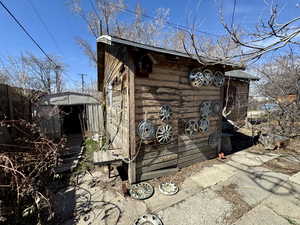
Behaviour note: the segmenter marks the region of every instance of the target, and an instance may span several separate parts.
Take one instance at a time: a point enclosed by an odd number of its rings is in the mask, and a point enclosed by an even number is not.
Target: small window
[[[138,76],[147,77],[148,77],[151,72],[152,74],[152,69],[153,63],[149,56],[147,55],[145,55],[141,57],[136,64],[136,72]]]

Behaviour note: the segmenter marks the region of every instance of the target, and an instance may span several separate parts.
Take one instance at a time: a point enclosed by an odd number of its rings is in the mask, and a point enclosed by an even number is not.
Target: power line
[[[101,20],[96,8],[93,3],[92,0],[89,0],[90,3],[94,12],[96,15],[100,23],[100,35],[102,35],[103,34],[102,29],[102,20]]]
[[[234,0],[233,11],[231,21],[231,28],[233,28],[234,19],[235,15],[236,6],[237,2],[238,1]]]
[[[3,0],[0,0],[0,4],[13,19],[17,24],[24,32],[30,39],[39,49],[46,57],[49,61],[53,63],[57,69],[60,67],[60,66],[56,64],[53,60],[39,44],[33,37],[26,29],[21,23],[13,14],[4,4],[2,1]],[[84,85],[84,79],[83,81],[83,87]],[[65,74],[64,70],[63,73]]]
[[[0,0],[0,4],[13,19],[18,25],[25,33],[31,40],[40,50],[49,60],[50,61],[55,65],[57,66],[56,64],[43,49],[38,43],[30,34],[26,29],[13,14],[4,4],[1,0]]]
[[[58,51],[62,53],[62,52],[54,36],[53,35],[50,31],[47,25],[36,8],[31,0],[27,0],[34,12],[40,21],[46,31],[52,40],[55,45],[55,47],[56,47]]]

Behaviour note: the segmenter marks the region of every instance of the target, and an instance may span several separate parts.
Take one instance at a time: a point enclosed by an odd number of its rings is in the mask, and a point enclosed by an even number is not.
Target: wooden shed
[[[97,38],[98,68],[98,74],[99,90],[104,92],[105,105],[106,129],[111,149],[119,149],[125,157],[129,158],[128,167],[129,182],[133,183],[169,174],[183,167],[215,157],[220,146],[221,120],[221,115],[223,95],[224,73],[227,71],[241,68],[231,63],[226,64],[216,63],[210,66],[202,65],[194,58],[184,53],[143,44],[115,37],[105,35]],[[211,59],[204,58],[200,59],[210,65]]]
[[[249,95],[250,81],[259,81],[259,78],[241,70],[232,70],[234,71],[229,71],[225,73],[225,81],[224,88],[223,101],[224,107],[227,103],[227,112],[231,112],[226,118],[240,125],[243,125],[247,116],[248,104]]]
[[[62,92],[64,93],[51,94],[45,95],[40,98],[38,102],[34,106],[33,112],[35,116],[40,118],[40,124],[41,132],[46,136],[53,138],[57,138],[64,134],[66,135],[83,134],[81,135],[92,134],[90,135],[102,133],[103,127],[102,108],[98,100],[92,96],[85,94],[81,93],[69,92]]]

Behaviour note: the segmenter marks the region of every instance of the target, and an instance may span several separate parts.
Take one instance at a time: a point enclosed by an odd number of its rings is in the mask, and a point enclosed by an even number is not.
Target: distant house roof
[[[248,73],[241,70],[231,70],[233,71],[229,71],[225,73],[226,78],[227,77],[231,77],[241,79],[245,79],[255,81],[259,80],[261,78],[259,78]]]
[[[134,47],[148,50],[160,53],[162,53],[188,58],[197,59],[197,56],[192,56],[186,53],[187,52],[182,52],[170,49],[163,48],[145,44],[140,43],[129,40],[124,39],[117,37],[107,35],[103,35],[98,38],[97,39],[97,43],[98,42],[110,45],[113,43],[117,43],[126,45]],[[226,65],[236,69],[243,69],[244,67],[243,65],[235,63],[228,61],[225,62],[217,58],[211,58],[204,56],[201,60],[205,62],[210,63],[215,63],[223,65]]]

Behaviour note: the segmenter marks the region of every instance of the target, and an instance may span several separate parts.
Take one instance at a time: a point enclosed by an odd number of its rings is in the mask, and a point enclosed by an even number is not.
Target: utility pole
[[[87,74],[82,74],[84,73],[78,75],[82,76],[81,77],[81,82],[82,84],[81,85],[82,89],[82,93],[84,93],[84,87],[85,83],[84,80],[84,76],[87,76]]]
[[[61,66],[56,65],[54,71],[55,69],[55,73],[56,87],[56,93],[60,93],[62,91],[61,88]]]

